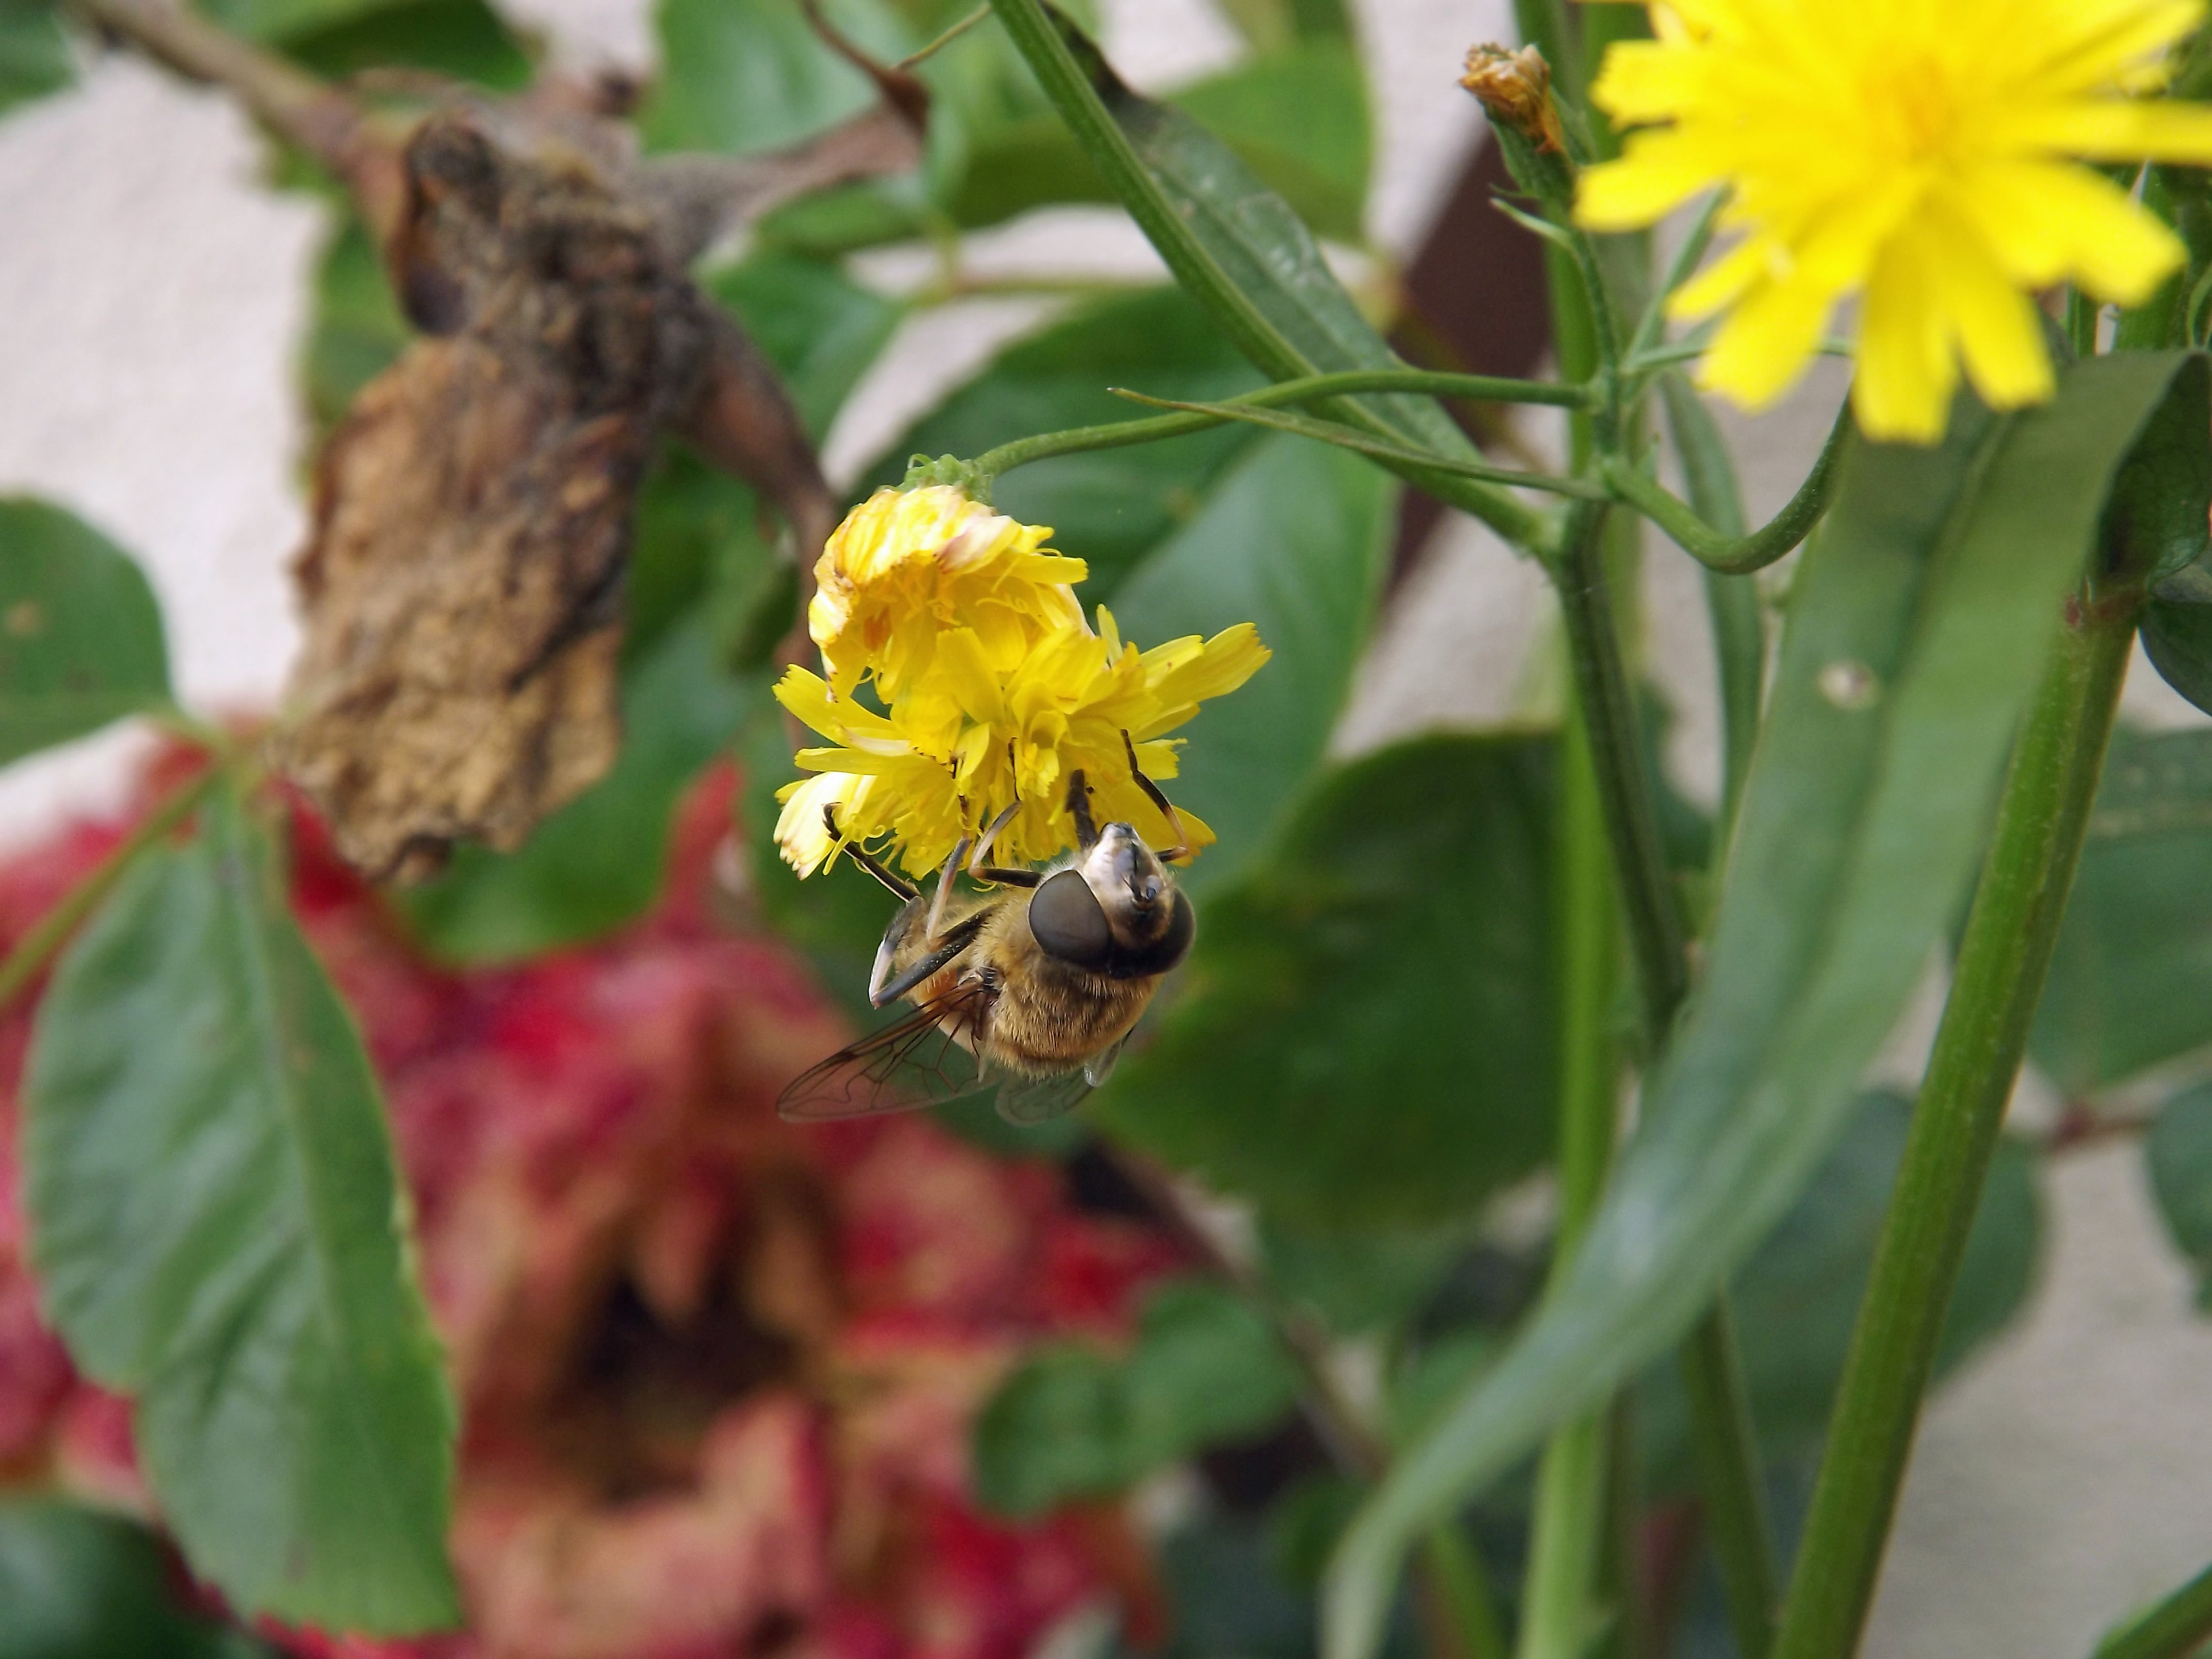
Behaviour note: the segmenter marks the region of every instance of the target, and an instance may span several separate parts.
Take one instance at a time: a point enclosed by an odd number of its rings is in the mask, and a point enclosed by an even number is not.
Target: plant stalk
[[[227,769],[213,762],[165,798],[85,877],[39,919],[0,963],[0,1011],[5,1011],[32,981],[142,853],[175,830],[193,811],[210,787]]]
[[[1974,896],[1948,1000],[1849,1352],[1776,1648],[1778,1659],[1849,1659],[1860,1643],[1960,1260],[2048,967],[2085,836],[2134,634],[2140,591],[2074,608],[2039,686],[2006,778],[1990,852]]]

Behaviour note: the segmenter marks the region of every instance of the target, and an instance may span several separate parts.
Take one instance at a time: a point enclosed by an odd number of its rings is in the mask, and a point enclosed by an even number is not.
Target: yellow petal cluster
[[[1167,737],[1208,700],[1239,687],[1270,655],[1249,623],[1203,640],[1194,635],[1145,650],[1124,640],[1103,606],[1094,633],[1072,596],[1085,568],[1042,547],[1051,532],[995,515],[949,485],[879,493],[850,515],[817,566],[820,592],[809,618],[827,677],[793,666],[775,690],[783,706],[828,743],[799,751],[797,763],[816,775],[785,787],[775,836],[783,857],[805,876],[835,860],[825,807],[846,836],[893,858],[917,877],[941,865],[956,845],[1018,803],[992,854],[1000,864],[1039,863],[1076,844],[1066,799],[1069,774],[1084,771],[1096,822],[1128,821],[1156,848],[1176,846],[1177,831],[1133,781],[1124,732],[1146,775],[1158,782],[1176,776],[1179,740]],[[1181,811],[1182,844],[1194,852],[1215,838],[1201,820]],[[877,707],[854,695],[865,680]]]
[[[1741,239],[1672,298],[1669,313],[1686,319],[1726,313],[1699,369],[1702,383],[1755,409],[1785,392],[1814,353],[1839,302],[1862,295],[1853,411],[1874,438],[1926,443],[1941,437],[1960,368],[1990,406],[2017,407],[2050,397],[2054,378],[2032,290],[2069,281],[2102,300],[2139,304],[2185,259],[2177,237],[2120,187],[2073,160],[2212,162],[2212,109],[2143,100],[2161,82],[2168,47],[2203,20],[2201,0],[1674,0],[1650,8],[1656,40],[1613,46],[1591,95],[1616,121],[1635,126],[1622,156],[1583,175],[1577,217],[1599,230],[1647,227],[1680,203],[1717,186],[1730,191],[1720,222]]]
[[[893,702],[930,675],[941,634],[962,628],[974,634],[989,661],[1000,671],[1012,666],[1041,634],[1085,624],[1072,587],[1087,575],[1086,565],[1043,548],[1050,528],[1025,526],[975,501],[956,486],[939,484],[904,491],[883,488],[851,512],[828,542],[816,568],[817,591],[809,611],[809,626],[838,696],[848,696],[865,677],[872,678],[882,699]]]

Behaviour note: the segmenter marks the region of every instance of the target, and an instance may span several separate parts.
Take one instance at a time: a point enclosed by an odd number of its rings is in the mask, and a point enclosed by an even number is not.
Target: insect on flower
[[[1127,822],[1095,826],[1084,772],[1070,773],[1066,805],[1077,829],[1077,851],[1048,872],[990,865],[992,847],[1020,805],[1009,805],[974,842],[959,842],[927,894],[849,841],[843,850],[902,901],[878,950],[870,985],[871,1004],[880,1008],[907,996],[915,1012],[854,1043],[798,1078],[778,1101],[782,1117],[804,1121],[853,1117],[961,1098],[998,1085],[998,1111],[1012,1123],[1036,1123],[1070,1109],[1105,1079],[1163,976],[1185,957],[1194,937],[1194,910],[1166,866],[1190,852],[1175,808],[1141,769],[1125,732],[1129,766],[1139,787],[1176,830],[1179,844],[1156,854]],[[993,890],[978,895],[955,890],[962,872]],[[832,805],[823,808],[830,836],[842,840]]]

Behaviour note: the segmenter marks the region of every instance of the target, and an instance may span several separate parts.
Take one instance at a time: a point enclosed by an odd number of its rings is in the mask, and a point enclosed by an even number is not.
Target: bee
[[[1194,910],[1167,866],[1192,850],[1174,806],[1139,769],[1127,733],[1123,739],[1136,781],[1167,818],[1181,844],[1156,854],[1127,823],[1095,826],[1083,772],[1072,772],[1066,799],[1079,839],[1076,854],[1045,872],[990,865],[990,848],[1017,808],[1010,805],[975,842],[957,844],[927,895],[842,835],[831,808],[827,828],[855,861],[902,900],[876,954],[868,994],[876,1008],[909,997],[915,1011],[809,1069],[782,1093],[777,1109],[786,1120],[816,1121],[866,1115],[964,1097],[997,1085],[999,1113],[1016,1124],[1036,1123],[1070,1109],[1105,1079],[1164,976],[1186,957],[1195,936]],[[993,890],[981,894],[954,890],[964,859],[965,874]]]

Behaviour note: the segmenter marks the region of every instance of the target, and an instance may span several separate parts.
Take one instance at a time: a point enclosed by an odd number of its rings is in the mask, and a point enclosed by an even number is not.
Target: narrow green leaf
[[[241,1608],[333,1628],[396,1634],[451,1624],[459,1612],[444,1548],[455,1421],[432,1330],[408,1261],[405,1206],[377,1086],[351,1018],[286,909],[271,848],[236,797],[219,793],[194,843],[148,853],[63,958],[40,1007],[27,1071],[26,1164],[33,1255],[49,1313],[87,1373],[135,1399],[137,1447],[163,1515],[193,1565]]]
[[[49,0],[0,0],[0,112],[68,86],[75,77],[69,43],[61,27],[58,8]]]
[[[0,764],[99,729],[115,719],[169,702],[167,660],[158,603],[143,573],[128,554],[70,514],[33,498],[0,498]]]
[[[1539,1164],[1551,1144],[1555,1053],[1549,932],[1549,744],[1534,740],[1437,737],[1389,749],[1333,772],[1301,805],[1267,859],[1204,907],[1183,989],[1149,1048],[1127,1059],[1092,1109],[1109,1133],[1261,1205],[1269,1214],[1312,1231],[1416,1225],[1457,1216]]]
[[[1947,445],[1930,450],[1851,445],[1835,507],[1815,538],[1793,592],[1767,731],[1753,771],[1703,983],[1644,1094],[1641,1125],[1566,1279],[1495,1369],[1479,1380],[1397,1465],[1348,1536],[1330,1575],[1329,1653],[1336,1659],[1371,1655],[1405,1548],[1467,1493],[1496,1477],[1556,1423],[1591,1407],[1688,1328],[1727,1274],[1781,1216],[1836,1139],[1861,1069],[1883,1039],[1948,925],[1978,854],[2004,756],[2057,625],[2061,599],[2084,565],[2120,462],[2175,381],[2203,375],[2201,359],[2144,353],[2096,358],[2069,368],[2051,405],[2002,420],[1960,407]]]
[[[977,1496],[989,1508],[1012,1516],[1036,1516],[1071,1499],[1108,1495],[1125,1490],[1161,1468],[1211,1443],[1255,1433],[1285,1415],[1296,1400],[1296,1377],[1263,1316],[1235,1291],[1215,1282],[1188,1279],[1159,1285],[1147,1297],[1134,1348],[1118,1363],[1091,1348],[1065,1345],[1034,1354],[1008,1378],[977,1421],[974,1447]]]
[[[2149,737],[2118,733],[2031,1035],[2028,1051],[2034,1063],[2071,1097],[2081,1098],[2212,1042],[2212,732],[2180,732]]]
[[[1730,1304],[1761,1450],[1771,1464],[1808,1459],[1820,1444],[1901,1155],[1911,1113],[1910,1101],[1885,1092],[1864,1097],[1850,1112],[1848,1127],[1781,1222],[1730,1280]],[[1937,1366],[1941,1376],[2000,1331],[2023,1306],[2035,1269],[2039,1243],[2037,1156],[2024,1141],[2002,1141],[1977,1211]],[[1673,1366],[1648,1372],[1638,1395],[1638,1433],[1660,1489],[1690,1493],[1697,1490],[1686,1406]]]
[[[2200,1083],[2176,1095],[2162,1108],[2145,1142],[2144,1152],[2151,1188],[2160,1215],[2177,1249],[2189,1260],[2199,1279],[2199,1307],[2212,1308],[2212,1083]]]

